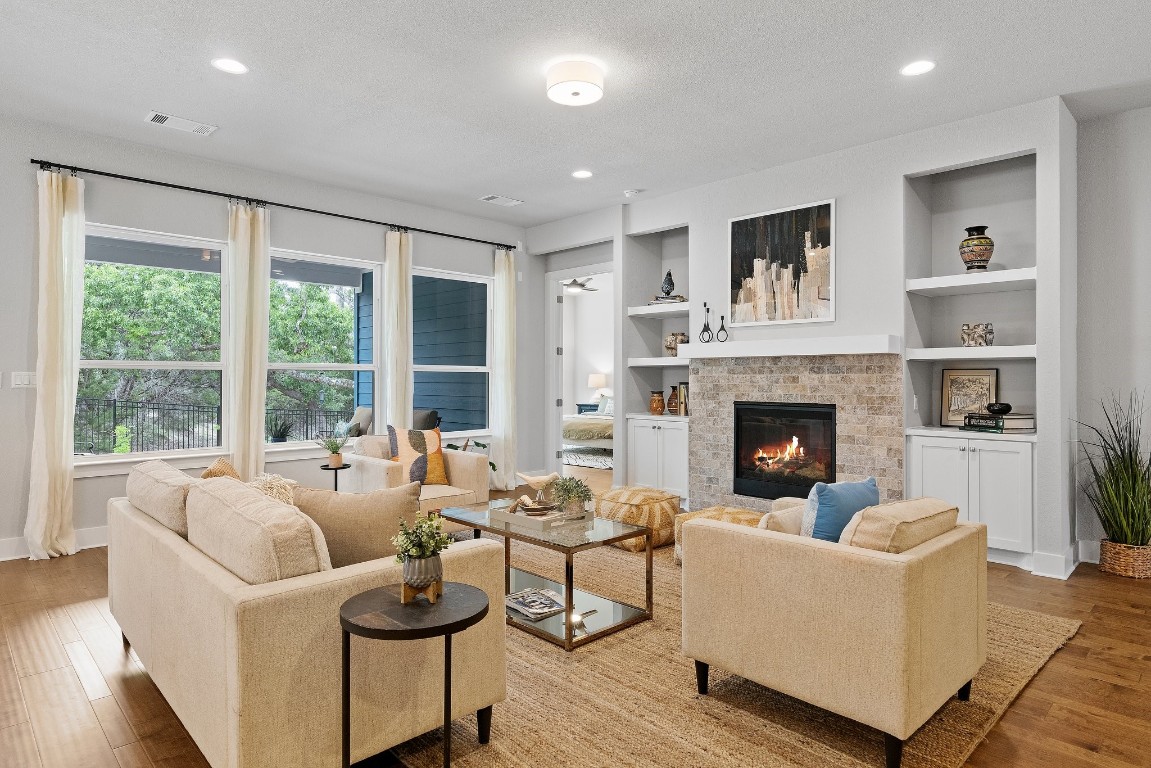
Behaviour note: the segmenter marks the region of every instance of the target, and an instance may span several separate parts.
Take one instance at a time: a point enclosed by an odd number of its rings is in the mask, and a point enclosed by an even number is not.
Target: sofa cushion
[[[201,478],[207,479],[218,477],[229,477],[239,480],[240,476],[234,466],[228,458],[219,457],[208,467],[201,473]]]
[[[868,507],[857,513],[844,530],[839,540],[842,544],[897,554],[904,552],[928,541],[954,528],[958,518],[958,508],[954,505],[936,498],[924,497]]]
[[[193,487],[188,496],[188,540],[202,552],[248,584],[260,584],[332,568],[323,534],[318,526],[297,508],[282,503],[232,478],[221,477],[204,480]]]
[[[196,479],[160,460],[151,460],[136,465],[131,469],[126,482],[126,494],[130,503],[166,527],[184,537],[188,538],[188,524],[186,510],[186,501],[190,488],[197,483]]]
[[[443,453],[441,435],[439,428],[427,430],[398,429],[388,424],[391,457],[402,465],[404,481],[417,482],[427,485],[449,485]]]
[[[398,532],[401,519],[411,526],[419,515],[420,485],[416,482],[392,489],[381,489],[362,494],[348,493],[298,486],[294,493],[294,500],[297,507],[318,525],[324,536],[333,569],[397,554],[390,540]]]
[[[794,535],[800,535],[805,508],[804,502],[800,499],[798,504],[786,505],[778,511],[774,510],[764,515],[759,522],[758,528]]]
[[[839,541],[844,529],[856,513],[865,508],[879,504],[879,495],[876,481],[873,476],[864,481],[858,482],[816,483],[812,490],[816,498],[816,515],[812,534],[813,538],[834,542]]]
[[[358,438],[354,450],[355,454],[381,459],[391,459],[390,446],[390,439],[386,436],[367,435]]]

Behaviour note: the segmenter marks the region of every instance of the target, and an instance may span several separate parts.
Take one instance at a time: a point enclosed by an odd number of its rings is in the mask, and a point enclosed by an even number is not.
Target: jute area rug
[[[474,715],[453,722],[453,765],[463,768],[562,766],[654,766],[697,767],[794,766],[858,768],[884,766],[883,739],[879,732],[713,668],[709,696],[696,695],[693,662],[680,654],[680,568],[673,563],[671,546],[655,552],[655,619],[598,640],[570,653],[511,627],[507,628],[508,700],[495,706],[490,745],[478,745]],[[962,703],[953,698],[905,744],[903,765],[909,768],[951,768],[962,765],[1026,684],[1079,627],[1079,622],[992,603],[989,607],[988,661],[975,679],[970,702]],[[610,547],[576,554],[576,586],[638,605],[643,604],[643,557]],[[442,766],[441,730],[396,747],[395,754],[410,768]],[[563,559],[556,553],[516,543],[512,563],[562,582]]]

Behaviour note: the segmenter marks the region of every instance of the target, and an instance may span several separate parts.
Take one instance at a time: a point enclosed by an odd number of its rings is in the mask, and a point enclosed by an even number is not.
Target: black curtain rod
[[[453,234],[401,225],[370,219],[277,202],[267,201],[248,196],[227,193],[103,171],[84,168],[31,158],[30,163],[37,165],[44,169],[54,168],[75,173],[82,173],[167,188],[226,198],[246,201],[253,204],[259,204],[336,218],[460,240],[487,245],[506,250],[515,250],[516,246]]]

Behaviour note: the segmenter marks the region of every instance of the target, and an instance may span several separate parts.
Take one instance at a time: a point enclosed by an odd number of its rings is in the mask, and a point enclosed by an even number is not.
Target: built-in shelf
[[[690,358],[682,357],[633,357],[627,359],[628,368],[656,368],[679,367],[687,367],[690,363]]]
[[[902,341],[898,335],[868,335],[864,336],[832,336],[786,339],[700,343],[690,342],[690,355],[692,359],[707,358],[756,357],[845,355],[850,354],[897,354],[901,351]]]
[[[1036,345],[1010,345],[1006,346],[908,348],[905,353],[906,360],[977,360],[1032,359],[1036,358]]]
[[[905,429],[905,435],[910,436],[936,437],[1017,442],[1037,442],[1037,433],[1033,431],[1024,431],[1000,433],[964,430],[954,427],[924,426],[926,427],[910,427]]]
[[[628,307],[627,312],[630,317],[661,319],[684,317],[688,317],[689,309],[687,301],[678,303],[650,305]]]
[[[1035,290],[1037,269],[1034,267],[992,271],[978,271],[945,276],[913,279],[906,280],[906,292],[931,297],[1014,291]]]
[[[688,417],[668,414],[660,415],[654,415],[647,412],[639,412],[635,413],[630,413],[626,414],[625,418],[630,419],[653,419],[669,421],[684,422],[688,422]]]

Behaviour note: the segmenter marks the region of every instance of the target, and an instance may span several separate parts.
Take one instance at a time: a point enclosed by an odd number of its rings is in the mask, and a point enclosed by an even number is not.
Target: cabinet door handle
[[[961,452],[966,452],[967,450],[967,448],[963,446],[962,446],[957,449]]]
[[[651,428],[653,430],[655,430],[657,428],[656,425],[652,425]]]

